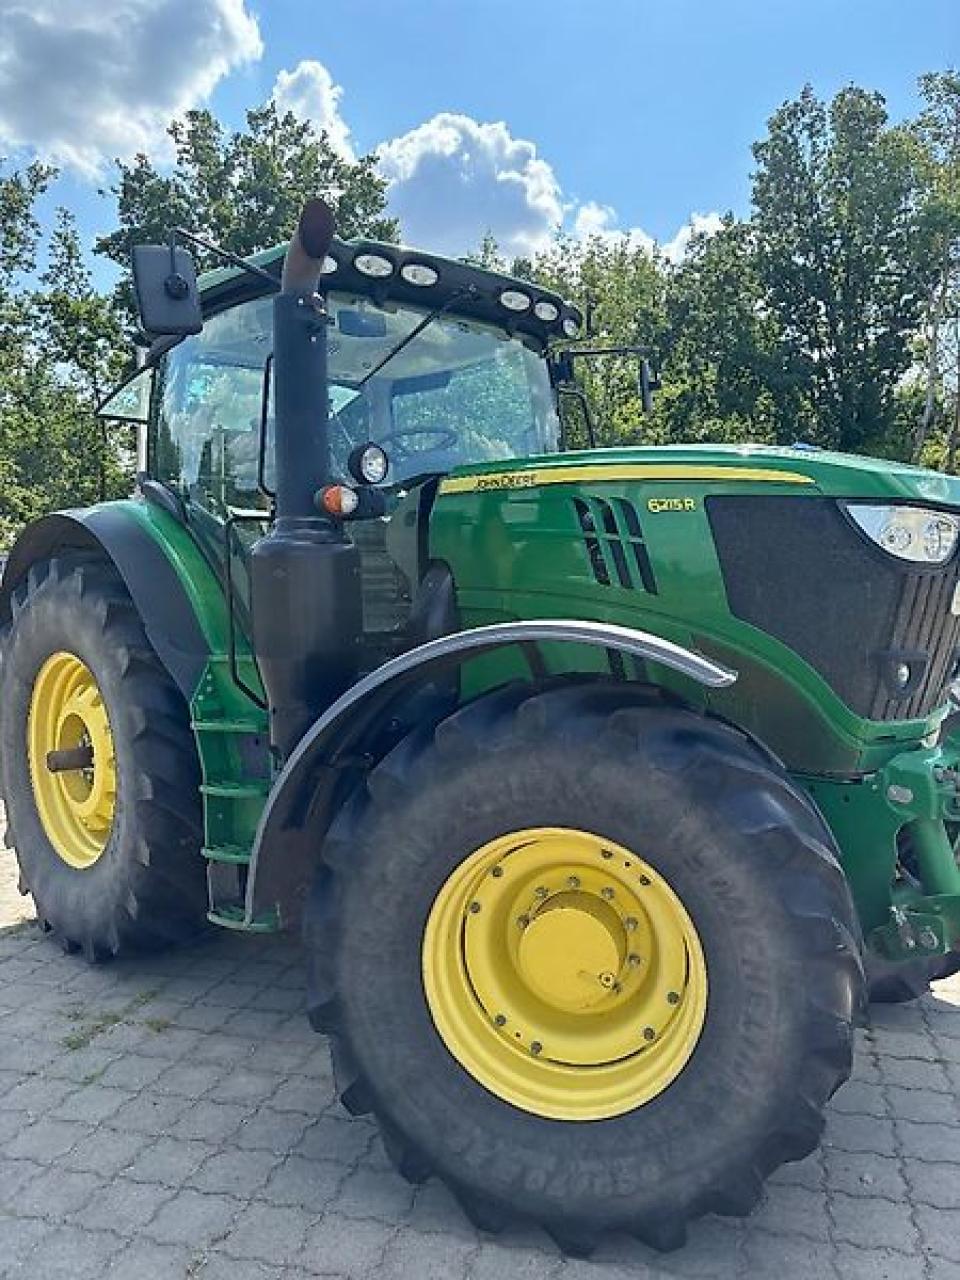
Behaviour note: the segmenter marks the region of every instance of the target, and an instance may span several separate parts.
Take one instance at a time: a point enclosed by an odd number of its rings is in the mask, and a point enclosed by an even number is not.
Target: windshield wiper
[[[359,392],[369,380],[375,376],[430,325],[454,304],[466,296],[472,296],[476,291],[475,286],[469,286],[458,290],[442,304],[429,313],[407,334],[356,384],[354,389]]]

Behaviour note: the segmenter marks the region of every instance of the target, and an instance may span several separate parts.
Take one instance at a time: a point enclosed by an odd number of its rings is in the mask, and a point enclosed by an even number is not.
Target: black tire
[[[0,785],[6,808],[6,844],[17,852],[22,890],[33,894],[40,919],[68,950],[80,950],[92,962],[129,950],[150,949],[187,940],[204,927],[206,907],[199,764],[185,701],[153,652],[129,595],[112,565],[77,553],[36,563],[14,592],[12,621],[5,633],[0,671]],[[113,825],[104,851],[93,865],[77,870],[56,853],[38,815],[27,759],[26,738],[30,699],[36,677],[47,658],[59,651],[72,652],[86,664],[98,683],[108,715],[117,759],[117,792]]]
[[[960,952],[896,964],[868,955],[866,963],[870,1003],[883,1004],[906,1003],[917,999],[929,991],[931,982],[949,977],[960,971]]]
[[[393,1162],[413,1182],[435,1174],[450,1186],[474,1224],[491,1231],[518,1221],[539,1223],[570,1253],[587,1254],[605,1232],[626,1231],[663,1250],[682,1245],[689,1220],[709,1212],[744,1216],[759,1199],[763,1179],[780,1164],[805,1157],[821,1138],[824,1104],[850,1072],[854,1023],[861,1013],[863,980],[856,913],[827,828],[789,779],[737,730],[647,697],[624,705],[624,687],[596,684],[542,690],[504,689],[407,738],[376,767],[332,827],[304,922],[309,967],[308,1006],[314,1027],[329,1034],[338,1090],[349,1112],[374,1112]],[[431,1020],[421,980],[421,943],[431,903],[452,869],[484,842],[521,827],[582,827],[634,849],[667,878],[693,918],[706,954],[710,992],[705,1026],[693,1056],[671,1086],[644,1106],[613,1119],[573,1123],[544,1119],[504,1103],[473,1080],[447,1051]]]

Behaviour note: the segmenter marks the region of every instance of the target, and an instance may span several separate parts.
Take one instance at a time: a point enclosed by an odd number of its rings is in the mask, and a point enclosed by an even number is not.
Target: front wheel
[[[348,1109],[376,1113],[389,1151],[404,1174],[416,1180],[436,1174],[450,1185],[473,1220],[490,1229],[521,1218],[543,1225],[569,1252],[588,1252],[603,1232],[625,1230],[660,1248],[681,1244],[688,1220],[707,1212],[745,1214],[759,1198],[762,1179],[781,1163],[806,1156],[822,1133],[822,1106],[849,1073],[853,1025],[863,994],[855,912],[826,828],[790,782],[737,731],[649,699],[624,705],[624,689],[603,684],[495,693],[405,740],[376,769],[332,829],[305,922],[313,1022],[331,1035],[338,1086]]]
[[[186,703],[155,655],[126,588],[111,565],[78,552],[36,563],[16,589],[0,667],[0,781],[6,809],[6,843],[17,851],[22,889],[32,892],[40,918],[68,950],[80,950],[93,962],[124,951],[151,948],[189,939],[205,926],[206,897],[201,842],[199,765]]]

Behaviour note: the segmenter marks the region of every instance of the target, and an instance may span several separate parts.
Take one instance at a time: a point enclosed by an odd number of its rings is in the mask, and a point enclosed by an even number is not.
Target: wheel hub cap
[[[604,1000],[616,981],[615,976],[622,966],[626,945],[626,934],[614,912],[602,901],[586,893],[558,893],[547,899],[524,928],[518,949],[519,971],[531,988],[548,1003],[559,1009],[587,1009]]]
[[[442,1039],[459,1064],[495,1095],[537,1115],[576,1120],[604,1118],[636,1108],[666,1089],[685,1067],[696,1046],[706,1014],[707,982],[703,952],[694,924],[676,893],[653,867],[626,848],[584,831],[542,828],[515,832],[486,844],[460,864],[439,891],[428,919],[423,946],[423,979],[430,1012]]]
[[[115,814],[117,779],[112,731],[101,691],[90,669],[75,655],[60,651],[49,657],[38,672],[32,692],[27,724],[27,754],[38,815],[53,848],[63,861],[77,869],[89,868],[99,859],[108,843]],[[51,752],[74,751],[78,748],[88,748],[92,754],[90,766],[52,771],[47,761]]]

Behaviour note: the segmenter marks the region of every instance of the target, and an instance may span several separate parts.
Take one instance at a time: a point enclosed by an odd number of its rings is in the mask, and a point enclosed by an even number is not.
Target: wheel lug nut
[[[549,891],[546,887],[540,886],[535,889],[535,896],[539,899],[545,899],[548,895]]]
[[[481,904],[476,901],[472,901],[469,908],[471,914],[478,914],[481,910]]]
[[[639,876],[640,884],[646,886],[650,885],[651,881],[649,877],[645,875]]]
[[[627,917],[624,921],[624,926],[627,931],[635,931],[638,926],[638,921],[633,917]]]
[[[539,1055],[542,1051],[542,1044],[537,1041],[533,1041],[530,1046],[530,1050],[533,1055]]]
[[[655,1030],[651,1027],[645,1027],[643,1031],[643,1036],[645,1040],[650,1041],[654,1040],[656,1036]]]
[[[641,964],[641,957],[634,953],[630,953],[627,958],[627,962],[630,967],[635,968]]]
[[[601,896],[608,901],[613,899],[615,895],[614,890],[608,886],[601,889]]]
[[[529,925],[530,921],[529,916],[525,915],[521,915],[517,920],[517,924],[521,929],[525,929]]]
[[[495,878],[500,878],[503,874],[503,870],[502,866],[496,865],[492,870],[492,876]]]
[[[570,876],[567,882],[569,889],[578,889],[580,886],[580,879],[576,876]]]
[[[678,1004],[680,1000],[680,994],[674,991],[670,991],[667,995],[667,1001],[672,1005]]]
[[[502,1014],[496,1014],[494,1021],[496,1026],[501,1027],[505,1025],[507,1021],[506,1017]]]

